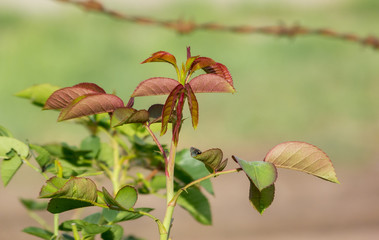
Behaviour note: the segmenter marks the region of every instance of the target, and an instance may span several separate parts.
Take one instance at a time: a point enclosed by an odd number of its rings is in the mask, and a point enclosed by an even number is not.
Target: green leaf
[[[12,149],[20,156],[24,158],[26,158],[27,157],[29,153],[29,149],[27,145],[20,141],[12,137],[0,136],[0,158],[8,158],[10,157],[6,155],[11,152]]]
[[[271,185],[267,187],[262,190],[259,190],[252,181],[250,181],[250,185],[249,198],[250,202],[256,209],[261,215],[264,211],[266,209],[270,206],[273,201],[275,193],[275,188],[274,184]]]
[[[55,177],[53,177],[46,181],[46,183],[41,189],[39,196],[41,198],[50,198],[64,186],[68,181],[68,179],[65,179],[54,176]]]
[[[144,216],[138,213],[137,212],[140,211],[147,212],[147,213],[153,210],[152,208],[137,208],[133,210],[135,211],[135,212],[127,211],[118,211],[110,209],[103,209],[103,216],[108,223],[116,223],[125,221],[134,220]]]
[[[138,198],[137,190],[132,186],[127,185],[127,186],[122,187],[117,193],[115,197],[115,199],[123,208],[127,209],[132,208],[135,204]]]
[[[103,233],[109,230],[109,228],[108,226],[104,226],[97,224],[88,223],[83,227],[83,231],[82,233],[84,238],[90,236],[92,236]]]
[[[35,227],[28,227],[21,230],[24,232],[32,235],[43,239],[50,240],[51,238],[54,234],[51,232],[47,230],[41,228]]]
[[[132,97],[146,96],[161,95],[166,95],[168,94],[174,89],[178,86],[181,85],[177,80],[170,78],[158,77],[154,77],[143,81],[137,86],[132,95]]]
[[[91,180],[87,178],[82,178],[72,177],[68,180],[55,177],[50,179],[47,183],[42,189],[40,195],[41,198],[52,198],[49,203],[47,210],[52,213],[58,213],[66,211],[77,208],[98,205],[98,203],[96,202],[98,195],[95,183]]]
[[[7,129],[4,127],[0,125],[0,136],[10,137],[12,138],[13,136],[11,132]]]
[[[89,153],[85,154],[85,157],[89,159],[93,159],[96,158],[100,150],[101,145],[100,138],[97,136],[89,136],[85,138],[81,143],[80,149],[83,151],[87,151]]]
[[[272,163],[261,161],[256,161],[248,162],[233,156],[233,159],[239,164],[250,180],[254,183],[257,188],[261,191],[265,188],[271,185],[276,181],[277,177],[277,171],[275,167]]]
[[[333,166],[331,161],[327,155],[321,150],[315,146],[304,142],[284,142],[274,147],[265,157],[264,161],[272,163],[277,167],[285,168],[304,172],[335,183],[339,183]]]
[[[113,198],[111,194],[103,187],[104,200],[110,209],[125,211],[130,211],[129,209],[133,207],[137,200],[138,196],[137,191],[134,187],[130,186],[127,185],[120,189],[117,193],[115,198]]]
[[[76,219],[74,220],[69,220],[62,222],[59,226],[59,230],[64,231],[71,231],[73,230],[72,225],[75,224],[79,232],[80,231],[84,228],[82,227],[86,226],[88,223],[88,222],[84,220]]]
[[[74,209],[86,207],[95,206],[94,202],[91,202],[87,200],[68,199],[66,198],[52,198],[49,202],[47,210],[51,213],[56,214],[56,213],[60,213]]]
[[[136,237],[132,235],[127,236],[124,240],[144,240],[146,239]]]
[[[217,148],[210,149],[203,152],[202,152],[198,149],[191,147],[190,151],[192,157],[202,162],[206,165],[208,170],[212,173],[222,170],[225,168],[226,162],[222,162],[223,157],[223,153],[221,149]]]
[[[99,224],[103,221],[102,218],[102,214],[99,212],[92,214],[85,217],[83,220],[89,223]]]
[[[46,165],[50,162],[51,158],[51,156],[49,152],[47,150],[40,146],[36,145],[30,144],[30,149],[35,151],[37,153],[37,157],[35,158],[37,162],[42,170],[43,172],[45,169]]]
[[[75,240],[75,238],[67,234],[63,233],[61,237],[62,237],[62,240]]]
[[[7,186],[10,181],[16,173],[23,163],[21,158],[12,150],[12,152],[8,155],[12,155],[12,157],[7,159],[4,159],[1,164],[1,176],[4,186]]]
[[[20,200],[24,207],[28,209],[29,210],[34,210],[32,211],[41,210],[46,210],[48,203],[44,201],[42,202],[38,202],[32,199],[25,199],[21,198]]]
[[[121,240],[123,236],[124,230],[123,232],[123,228],[119,225],[115,224],[113,224],[109,230],[101,234],[101,238],[104,240]]]
[[[190,152],[188,149],[186,149],[179,152],[178,151],[176,155],[175,168],[175,175],[176,177],[181,173],[176,171],[177,170],[183,171],[185,172],[191,177],[190,181],[185,183],[187,184],[193,181],[209,175],[209,172],[203,163],[191,157]],[[200,184],[206,191],[213,195],[214,193],[211,180],[209,179],[202,181]],[[180,179],[183,180],[183,178]]]
[[[45,104],[50,95],[59,88],[59,87],[48,84],[41,84],[39,85],[35,85],[19,92],[15,94],[17,96],[23,98],[30,99],[32,103],[42,108]]]
[[[177,203],[191,214],[194,218],[196,220],[200,223],[204,224],[205,225],[211,225],[212,223],[212,218],[211,214],[210,205],[207,198],[203,195],[199,189],[195,187],[190,187],[192,188],[187,189],[187,192],[183,192],[178,199]]]

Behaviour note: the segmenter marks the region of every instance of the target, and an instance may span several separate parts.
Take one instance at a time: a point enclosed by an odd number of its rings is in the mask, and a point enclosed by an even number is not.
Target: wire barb
[[[313,29],[301,26],[297,24],[289,26],[282,24],[270,26],[228,26],[216,23],[208,23],[198,24],[193,21],[185,21],[181,19],[175,20],[160,20],[148,17],[134,16],[121,13],[114,10],[107,9],[103,4],[95,0],[55,0],[60,2],[69,3],[82,7],[84,10],[96,12],[121,20],[135,24],[146,25],[154,25],[175,31],[180,34],[189,34],[195,31],[201,30],[206,31],[217,31],[230,32],[242,34],[259,34],[288,37],[293,38],[298,36],[311,35],[334,38],[357,43],[378,50],[379,48],[379,38],[375,36],[362,37],[351,33],[342,33],[326,28]]]

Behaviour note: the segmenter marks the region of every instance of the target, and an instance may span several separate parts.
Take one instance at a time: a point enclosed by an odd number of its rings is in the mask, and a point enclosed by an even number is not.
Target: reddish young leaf
[[[186,92],[182,91],[179,93],[180,95],[176,109],[177,118],[176,121],[175,125],[173,129],[173,140],[175,145],[179,144],[178,143],[179,138],[179,134],[182,122],[182,115],[183,107],[185,99],[185,93]]]
[[[155,104],[151,106],[150,106],[148,110],[149,118],[149,120],[150,124],[158,122],[161,122],[162,118],[162,113],[164,105],[162,104]]]
[[[216,63],[213,59],[206,57],[197,57],[199,58],[195,59],[191,66],[190,71],[191,69],[191,73],[200,69],[202,69],[210,66],[216,64]]]
[[[146,96],[157,95],[163,95],[170,94],[174,88],[181,84],[177,81],[175,79],[159,77],[155,77],[143,81],[138,85],[132,95],[132,97]]]
[[[60,89],[54,92],[47,100],[45,104],[44,109],[61,109],[67,107],[72,101],[80,96],[91,94],[105,93],[105,92],[102,88],[95,84],[91,83],[81,83],[72,87],[68,87]]]
[[[188,99],[188,103],[191,115],[193,128],[197,129],[196,128],[198,124],[199,118],[199,109],[198,102],[194,93],[190,85],[191,84],[186,84],[185,87]]]
[[[206,73],[215,74],[227,80],[232,87],[233,85],[233,81],[230,73],[226,66],[220,63],[216,63],[214,64],[203,68],[203,69]]]
[[[167,130],[167,126],[173,111],[174,111],[174,109],[180,93],[183,92],[184,88],[183,85],[179,84],[173,89],[167,98],[162,111],[162,122],[161,135],[163,135],[165,134]]]
[[[215,74],[202,74],[192,79],[189,83],[194,93],[206,93],[217,92],[234,93],[235,91],[234,87],[224,78],[219,76]]]
[[[124,124],[135,123],[145,123],[149,118],[149,113],[145,110],[138,110],[131,108],[125,107],[121,107],[123,108],[118,108],[113,111],[111,122],[111,126],[114,127],[120,126]]]
[[[90,115],[108,112],[113,112],[115,109],[123,107],[124,105],[123,101],[118,97],[114,95],[110,94],[91,94],[85,95],[79,97],[73,101],[65,108],[61,112],[57,121],[61,121]]]
[[[126,106],[128,108],[132,108],[134,104],[134,97],[131,97],[128,102]]]
[[[191,53],[191,49],[189,45],[187,48],[187,59],[191,58],[192,57]]]
[[[339,183],[337,179],[335,171],[333,166],[328,156],[321,150],[315,146],[304,142],[284,142],[274,147],[265,157],[264,161],[273,163],[277,167],[285,168],[305,172],[326,180],[337,183]]]
[[[143,61],[142,64],[144,63],[153,62],[167,62],[175,66],[176,68],[176,58],[171,54],[167,52],[163,51],[159,51],[157,52],[152,54],[152,56]]]

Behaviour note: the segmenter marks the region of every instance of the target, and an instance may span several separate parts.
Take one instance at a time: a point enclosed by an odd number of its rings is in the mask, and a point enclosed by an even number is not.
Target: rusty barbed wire
[[[101,3],[95,0],[55,0],[58,1],[73,4],[81,7],[88,11],[96,12],[110,16],[114,18],[136,24],[147,25],[153,25],[166,28],[177,32],[180,34],[189,34],[195,31],[201,30],[208,31],[220,31],[244,34],[263,34],[277,36],[289,37],[293,38],[298,36],[311,35],[315,35],[339,39],[356,43],[378,50],[379,48],[379,38],[375,36],[370,35],[366,37],[362,37],[351,33],[342,33],[326,28],[311,29],[297,24],[292,26],[289,26],[282,24],[271,26],[230,26],[214,23],[207,23],[199,24],[193,21],[185,21],[181,19],[175,20],[161,20],[152,18],[128,15],[112,10],[108,9]]]

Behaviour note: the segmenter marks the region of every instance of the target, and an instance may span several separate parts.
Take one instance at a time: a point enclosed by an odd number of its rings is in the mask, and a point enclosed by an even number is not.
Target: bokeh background
[[[175,55],[179,61],[185,59],[187,46],[191,46],[192,54],[210,57],[226,65],[232,73],[237,94],[204,94],[198,97],[200,105],[200,123],[196,132],[187,124],[181,138],[180,148],[195,146],[201,149],[216,147],[222,148],[226,156],[235,155],[247,160],[261,160],[269,149],[280,142],[295,140],[312,143],[324,150],[334,162],[341,185],[331,184],[303,174],[280,170],[276,198],[272,206],[261,217],[248,203],[248,183],[241,174],[214,179],[216,197],[210,196],[214,218],[214,227],[201,226],[183,211],[176,209],[173,239],[375,239],[379,234],[379,190],[378,185],[379,163],[379,100],[379,51],[349,42],[317,36],[306,36],[293,39],[255,34],[242,34],[223,32],[197,31],[188,35],[181,35],[166,29],[123,22],[100,14],[88,13],[75,6],[51,0],[14,1],[2,0],[0,4],[0,124],[8,128],[19,139],[40,144],[54,141],[76,143],[88,133],[71,123],[56,123],[57,112],[44,112],[13,94],[35,84],[49,83],[62,87],[71,86],[80,82],[93,82],[127,100],[135,87],[142,80],[156,76],[176,77],[171,65],[158,63],[142,65],[138,64],[157,50],[165,50]],[[210,0],[206,1],[142,0],[103,0],[106,7],[125,13],[162,19],[189,19],[198,22],[215,22],[227,25],[257,25],[298,24],[312,28],[327,27],[341,32],[379,36],[379,0],[280,0]],[[0,239],[37,239],[20,232],[25,226],[36,225],[18,202],[19,197],[36,197],[44,180],[24,166],[7,188],[0,186]],[[148,239],[156,239],[156,226],[147,219],[125,224],[125,231]],[[154,97],[136,100],[136,108],[145,108],[156,102],[163,102],[165,98]],[[147,198],[140,201],[158,208],[163,201]]]

